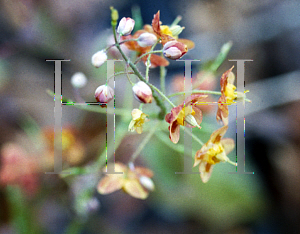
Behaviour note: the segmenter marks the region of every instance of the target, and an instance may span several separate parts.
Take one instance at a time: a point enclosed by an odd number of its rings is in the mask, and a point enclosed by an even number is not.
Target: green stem
[[[169,99],[170,98],[174,96],[180,95],[184,95],[190,93],[199,93],[208,94],[221,95],[221,92],[216,91],[204,90],[193,90],[191,91],[181,92],[170,94],[172,95],[168,95]]]
[[[169,101],[169,103],[172,107],[176,107],[174,103],[166,96],[156,87],[153,85],[149,83],[148,85],[153,89],[159,93],[168,103]]]
[[[128,39],[124,40],[120,42],[119,41],[119,45],[120,45],[127,42],[133,41],[137,41],[139,39]],[[105,49],[104,50],[105,53],[107,51],[114,46],[116,46],[116,43],[111,45]]]
[[[116,25],[112,24],[114,37],[116,44],[116,46],[119,51],[127,64],[132,68],[133,72],[137,75],[139,79],[147,84],[151,87],[149,84],[141,74],[138,70],[136,66],[129,60],[120,47],[120,46],[117,39],[116,32]],[[160,98],[154,93],[153,89],[152,88],[152,93],[153,97],[155,100],[157,104],[161,109],[161,111],[159,114],[158,118],[163,120],[166,113],[166,108],[164,104]]]
[[[136,150],[132,155],[130,161],[130,162],[134,162],[137,157],[144,148],[151,138],[155,132],[156,130],[157,132],[157,128],[161,122],[159,121],[158,121],[155,126],[153,126],[147,135],[139,145],[139,146]]]
[[[163,93],[166,93],[165,86],[166,69],[164,66],[160,66],[160,88]],[[163,56],[162,53],[161,56]]]
[[[190,135],[191,135],[193,139],[197,141],[202,147],[204,144],[199,138],[189,131],[185,131]]]
[[[147,59],[146,66],[146,72],[145,76],[147,81],[149,81],[149,71],[151,64],[151,55],[152,53],[149,54],[149,55]],[[157,44],[160,40],[160,39],[156,41],[156,42],[151,48],[150,52],[152,51],[153,52],[154,49]],[[140,56],[143,57],[143,56],[144,55]],[[137,60],[139,60],[138,58]]]
[[[124,74],[134,74],[134,72],[117,72],[119,73],[115,73],[115,74],[110,76],[107,80],[107,81],[113,77]]]

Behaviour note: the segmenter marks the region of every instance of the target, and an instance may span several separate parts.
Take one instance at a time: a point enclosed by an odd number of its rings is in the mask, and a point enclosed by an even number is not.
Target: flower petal
[[[114,175],[106,175],[99,183],[97,187],[98,192],[101,194],[109,194],[118,190],[121,189],[124,183],[124,179],[122,176]]]
[[[189,50],[194,48],[195,47],[195,43],[193,41],[186,39],[185,39],[180,38],[176,40],[186,45]]]
[[[218,104],[218,108],[216,117],[217,121],[222,121],[224,125],[228,125],[228,114],[229,116],[228,105],[223,103],[226,103],[226,98],[224,94],[221,94],[223,95],[219,98],[218,103],[222,103],[220,104]]]
[[[163,57],[160,56],[155,54],[152,54],[150,58],[150,62],[151,66],[149,67],[154,68],[158,66],[167,66],[169,65],[169,61]],[[145,63],[146,62],[149,55],[144,56],[141,60]]]
[[[123,187],[124,191],[133,197],[140,199],[144,199],[143,200],[147,198],[149,193],[139,182],[137,179],[133,179],[131,180],[126,180],[126,181]]]
[[[137,174],[145,176],[151,178],[153,177],[153,173],[150,169],[142,167],[135,167],[135,170]]]
[[[210,137],[209,141],[213,143],[214,144],[218,143],[222,140],[221,139],[225,134],[228,128],[228,125],[226,125],[222,127],[213,132]]]
[[[225,138],[220,141],[225,151],[226,155],[227,155],[235,148],[235,144],[233,139],[229,138]]]
[[[213,167],[213,165],[206,163],[208,162],[202,161],[199,166],[199,170],[201,179],[203,183],[207,183],[211,176],[212,171]]]

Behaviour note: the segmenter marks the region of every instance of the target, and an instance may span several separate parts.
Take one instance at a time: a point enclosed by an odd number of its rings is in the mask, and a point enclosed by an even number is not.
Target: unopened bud
[[[186,45],[180,42],[173,40],[175,41],[170,41],[165,44],[163,48],[163,53],[165,57],[175,60],[181,58],[188,50]]]
[[[140,81],[134,85],[132,89],[135,97],[137,100],[143,103],[151,103],[152,101],[152,92],[150,88],[145,82],[141,81]]]
[[[113,99],[114,97],[114,90],[110,87],[107,85],[102,85],[98,87],[95,92],[95,98],[97,101],[98,102],[103,103],[107,103]],[[105,107],[105,105],[101,105],[101,107]]]
[[[136,22],[132,19],[128,17],[123,17],[119,23],[117,30],[117,31],[120,35],[125,36],[129,35],[132,31],[134,27],[135,23]]]
[[[139,46],[144,47],[151,46],[155,44],[157,40],[157,38],[154,34],[146,32],[147,33],[142,33],[139,37],[137,41],[139,45]]]
[[[140,176],[139,180],[140,180],[141,185],[145,187],[147,190],[152,191],[155,189],[155,186],[152,180],[153,179],[151,179],[148,177],[144,176]]]
[[[103,51],[105,50],[100,50],[102,51],[99,51],[93,55],[91,60],[93,65],[97,68],[99,68],[103,63],[107,61],[107,56],[106,52]]]
[[[85,86],[87,82],[87,79],[85,75],[81,72],[76,72],[71,78],[71,83],[74,88],[81,88]]]

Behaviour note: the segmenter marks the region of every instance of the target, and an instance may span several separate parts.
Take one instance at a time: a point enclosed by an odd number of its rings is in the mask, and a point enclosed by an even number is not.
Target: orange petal
[[[154,32],[160,36],[161,36],[160,21],[160,11],[158,11],[154,16],[153,20],[152,21],[152,28]]]
[[[211,176],[213,165],[206,163],[208,162],[202,161],[199,166],[200,177],[201,177],[203,183],[207,183]]]
[[[187,39],[182,39],[180,38],[176,40],[186,45],[189,50],[194,48],[195,47],[195,43],[192,41]]]
[[[124,178],[117,175],[107,175],[100,181],[97,187],[98,192],[101,194],[109,194],[118,190],[121,189],[124,183]]]
[[[139,182],[138,180],[134,179],[130,180],[126,180],[126,181],[123,188],[124,188],[124,191],[133,197],[140,199],[144,199],[143,200],[147,198],[149,193]]]
[[[228,128],[228,125],[226,125],[222,127],[213,132],[210,137],[209,141],[210,141],[214,144],[220,142],[222,137],[224,136]]]
[[[150,59],[151,67],[152,68],[154,68],[158,66],[164,66],[164,67],[169,65],[168,59],[167,61],[165,58],[155,54],[152,54]],[[145,63],[147,60],[148,56],[144,56],[141,60]]]
[[[226,98],[224,94],[221,94],[223,95],[219,98],[218,103],[222,103],[220,104],[218,104],[218,108],[216,117],[217,121],[222,121],[224,125],[228,125],[228,114],[229,116],[228,105],[223,103],[226,103]]]
[[[221,92],[224,93],[225,91],[225,89],[227,85],[228,79],[227,81],[228,75],[232,70],[234,67],[233,65],[230,69],[223,73],[220,80]]]

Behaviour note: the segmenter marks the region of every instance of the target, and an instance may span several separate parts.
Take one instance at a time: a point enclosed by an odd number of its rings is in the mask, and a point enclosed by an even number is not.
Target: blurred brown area
[[[196,47],[185,55],[184,59],[202,59],[192,67],[197,68],[202,62],[215,58],[223,44],[229,41],[234,43],[227,59],[253,59],[253,62],[245,62],[245,89],[251,86],[248,98],[257,101],[245,104],[251,111],[246,116],[246,170],[255,171],[255,181],[259,197],[266,197],[267,203],[261,214],[256,207],[252,217],[234,222],[229,216],[219,220],[229,220],[228,225],[214,220],[214,214],[203,213],[204,207],[199,207],[199,216],[192,212],[171,207],[180,196],[190,196],[196,192],[187,190],[176,195],[176,191],[182,190],[180,186],[186,182],[182,179],[181,184],[176,184],[173,177],[162,173],[159,168],[153,168],[157,182],[170,180],[168,190],[158,186],[158,195],[145,201],[137,200],[121,192],[105,196],[98,195],[95,190],[91,196],[96,197],[100,207],[91,205],[84,208],[91,215],[83,219],[72,209],[77,198],[74,192],[75,182],[61,179],[55,175],[44,175],[44,168],[37,171],[42,186],[34,197],[27,197],[20,203],[24,206],[18,213],[27,215],[24,207],[28,207],[40,228],[36,229],[41,233],[63,233],[70,222],[81,233],[299,233],[300,207],[300,160],[299,156],[300,134],[300,109],[299,105],[300,73],[300,2],[295,0],[288,1],[270,0],[254,1],[220,0],[156,1],[78,0],[74,1],[66,0],[51,1],[43,0],[0,0],[0,7],[0,149],[8,142],[16,142],[40,159],[44,157],[36,147],[39,139],[33,130],[31,139],[23,128],[31,118],[42,129],[54,126],[53,98],[46,93],[46,89],[54,90],[54,64],[45,59],[72,59],[63,63],[62,74],[63,95],[74,99],[75,95],[69,79],[77,71],[83,71],[88,78],[88,85],[80,90],[81,96],[88,101],[94,101],[94,91],[106,79],[106,68],[95,69],[90,62],[92,54],[105,47],[107,39],[110,35],[110,13],[109,8],[112,4],[119,12],[120,17],[131,17],[131,6],[139,6],[144,23],[150,23],[157,10],[161,10],[161,21],[165,24],[169,24],[180,14],[183,18],[179,25],[186,26],[181,37],[194,40]],[[100,150],[105,147],[105,132],[106,124],[105,115],[76,109],[66,105],[63,109],[63,126],[73,125],[77,130],[77,137],[85,146],[85,157],[80,165],[87,165],[96,159]],[[15,233],[15,229],[10,223],[15,212],[10,209],[12,203],[19,204],[20,198],[9,197],[5,186],[0,186],[0,233]],[[125,155],[119,160],[125,162],[137,146],[140,139],[130,136],[124,139],[117,155]],[[171,84],[173,77],[184,72],[182,63],[172,61],[168,67],[167,84]],[[99,178],[97,174],[93,177],[78,176],[79,190],[83,190]],[[159,149],[151,148],[154,153],[167,157],[165,146],[161,144]],[[224,64],[217,70],[221,73],[231,67],[233,63],[225,60]],[[173,164],[166,164],[164,170],[173,170],[178,160],[173,159]],[[166,207],[161,207],[160,196],[163,196]],[[147,160],[139,159],[139,164],[147,164]],[[0,171],[4,163],[1,154]],[[208,205],[212,203],[208,198],[204,198]],[[150,74],[158,74],[160,70],[155,70]],[[163,164],[162,160],[151,165]],[[223,193],[216,188],[215,193]],[[196,205],[186,204],[188,208]],[[165,192],[174,190],[174,194]]]

